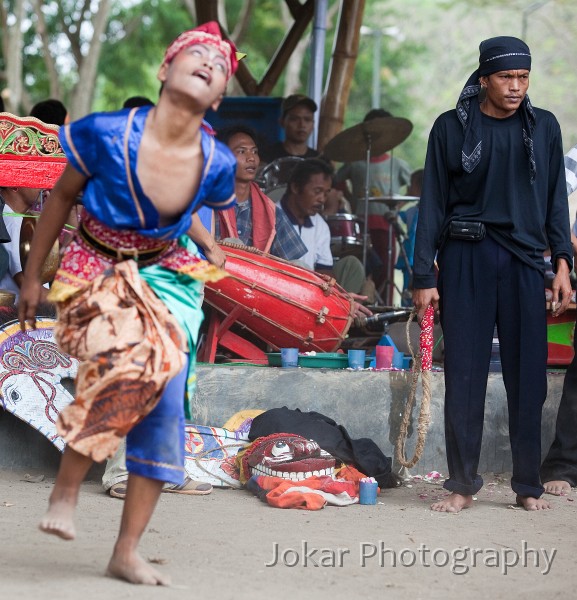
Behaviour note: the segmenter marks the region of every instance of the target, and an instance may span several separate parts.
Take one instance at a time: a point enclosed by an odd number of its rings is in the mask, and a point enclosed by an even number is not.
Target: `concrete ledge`
[[[199,384],[194,400],[194,421],[199,424],[222,426],[231,415],[243,409],[266,409],[283,406],[321,412],[345,427],[353,438],[368,437],[374,440],[388,456],[394,456],[394,448],[411,380],[411,372],[380,372],[319,369],[288,369],[234,365],[199,365],[197,369]],[[12,415],[0,410],[0,467],[9,469],[32,468],[54,470],[60,453],[45,438]],[[500,373],[490,373],[488,382],[483,443],[479,472],[503,472],[511,470],[506,397]],[[419,463],[410,471],[414,474],[425,474],[432,470],[447,473],[444,440],[443,413],[444,380],[442,372],[433,372],[432,378],[431,422],[423,455]],[[543,414],[542,452],[546,453],[553,438],[557,410],[561,395],[564,372],[548,374],[548,395]],[[411,457],[416,439],[416,431],[410,431],[406,452]],[[413,425],[417,420],[421,397],[420,384],[416,408],[413,412]]]

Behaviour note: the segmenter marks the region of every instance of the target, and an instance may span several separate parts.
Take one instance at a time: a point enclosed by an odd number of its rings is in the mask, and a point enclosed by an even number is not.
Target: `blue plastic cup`
[[[359,503],[365,505],[376,505],[377,501],[378,483],[374,482],[365,482],[361,481],[359,485]]]
[[[349,349],[348,352],[348,366],[353,369],[362,369],[365,367],[365,363],[366,351],[357,349]]]
[[[399,351],[395,351],[392,362],[392,367],[396,369],[403,369],[404,359],[404,353],[403,353]]]
[[[299,352],[298,348],[281,348],[281,363],[282,367],[287,368],[293,368],[298,366],[298,356]]]

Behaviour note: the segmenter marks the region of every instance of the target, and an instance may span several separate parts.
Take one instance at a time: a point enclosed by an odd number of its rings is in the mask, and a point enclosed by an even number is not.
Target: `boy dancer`
[[[28,258],[19,308],[20,326],[35,325],[35,312],[41,289],[38,275],[44,259],[79,193],[83,191],[84,217],[75,239],[67,248],[51,291],[51,299],[58,303],[59,317],[56,335],[62,348],[82,361],[78,376],[76,400],[60,415],[59,432],[68,441],[46,514],[39,525],[42,530],[68,540],[75,537],[73,518],[80,485],[93,461],[100,461],[113,455],[121,439],[127,435],[127,466],[130,474],[120,530],[107,573],[134,583],[168,585],[168,579],[141,559],[136,548],[153,512],[164,482],[182,484],[184,476],[184,407],[185,388],[190,399],[194,383],[195,343],[202,316],[199,295],[202,280],[218,279],[223,273],[196,256],[195,247],[188,236],[200,225],[195,213],[202,204],[221,210],[234,204],[234,158],[228,149],[215,140],[202,120],[207,108],[217,109],[237,64],[234,45],[222,39],[217,23],[208,23],[180,35],[167,49],[158,77],[163,85],[158,104],[120,112],[91,115],[63,128],[60,135],[69,163],[47,202]]]

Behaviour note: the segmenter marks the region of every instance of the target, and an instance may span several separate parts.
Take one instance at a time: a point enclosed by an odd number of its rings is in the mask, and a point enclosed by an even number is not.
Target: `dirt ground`
[[[54,478],[32,483],[24,480],[27,473],[0,471],[0,597],[5,600],[134,598],[139,599],[216,598],[227,599],[296,598],[325,600],[338,598],[449,599],[455,598],[512,599],[529,594],[548,598],[570,597],[576,585],[575,544],[577,529],[577,496],[574,489],[568,497],[551,498],[553,510],[530,514],[512,506],[514,497],[508,486],[508,476],[488,475],[473,507],[457,515],[430,512],[429,503],[445,493],[439,484],[415,481],[400,489],[383,491],[376,506],[327,507],[319,512],[272,509],[246,491],[217,489],[209,496],[195,497],[164,494],[142,544],[142,554],[172,576],[172,588],[145,588],[102,576],[117,532],[123,502],[104,495],[97,481],[84,483],[77,519],[78,538],[70,543],[42,534],[36,526],[46,504]]]

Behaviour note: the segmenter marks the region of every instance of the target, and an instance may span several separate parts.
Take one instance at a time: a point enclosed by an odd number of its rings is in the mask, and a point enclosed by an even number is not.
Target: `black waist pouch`
[[[449,227],[449,238],[454,239],[468,241],[479,241],[483,240],[486,234],[486,229],[484,223],[475,221],[461,221],[455,220],[450,222]]]

